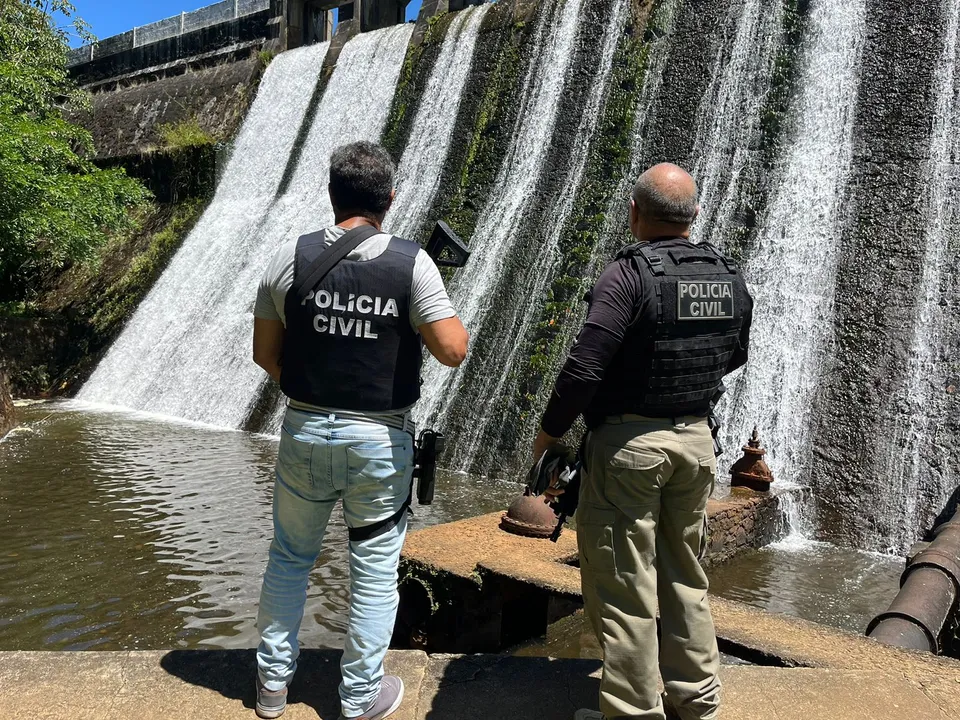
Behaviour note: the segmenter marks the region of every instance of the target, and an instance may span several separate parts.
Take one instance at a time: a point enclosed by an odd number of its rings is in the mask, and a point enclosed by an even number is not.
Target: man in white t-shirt
[[[419,397],[423,345],[440,363],[457,367],[466,356],[468,335],[451,304],[435,263],[418,245],[381,232],[381,224],[394,196],[394,164],[385,149],[372,143],[360,142],[338,148],[331,157],[329,191],[337,225],[286,243],[276,254],[261,280],[255,307],[254,361],[279,382],[289,401],[281,433],[274,496],[274,536],[260,600],[257,715],[264,718],[278,718],[285,709],[288,685],[295,672],[298,653],[297,634],[303,615],[309,574],[319,554],[325,529],[335,503],[341,499],[350,537],[351,600],[340,687],[342,719],[382,720],[399,709],[404,690],[401,679],[384,674],[383,661],[392,632],[398,604],[397,567],[405,533],[413,470],[413,426],[408,414]],[[331,252],[346,251],[342,259],[329,268]]]

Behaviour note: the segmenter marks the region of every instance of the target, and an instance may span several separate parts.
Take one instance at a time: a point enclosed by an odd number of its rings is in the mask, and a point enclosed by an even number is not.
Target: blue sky
[[[78,16],[90,23],[93,33],[101,38],[121,33],[138,26],[176,15],[183,11],[190,11],[212,3],[217,0],[138,0],[122,2],[115,0],[73,0]],[[422,0],[412,0],[407,7],[407,19],[415,19]]]

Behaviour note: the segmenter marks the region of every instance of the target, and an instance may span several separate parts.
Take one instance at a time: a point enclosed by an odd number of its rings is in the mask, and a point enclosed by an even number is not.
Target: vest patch
[[[678,320],[734,319],[734,309],[733,283],[728,281],[722,282],[701,282],[677,281]]]

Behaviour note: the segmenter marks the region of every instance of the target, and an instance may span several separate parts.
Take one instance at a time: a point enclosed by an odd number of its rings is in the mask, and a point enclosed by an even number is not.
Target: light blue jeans
[[[273,504],[275,534],[263,583],[258,620],[261,641],[257,654],[260,680],[270,691],[284,688],[294,676],[299,650],[297,636],[304,612],[308,576],[316,562],[331,513],[337,500],[342,500],[345,521],[349,528],[366,526],[393,516],[409,498],[413,468],[413,439],[411,433],[377,424],[306,413],[288,408],[281,432]],[[405,513],[396,527],[377,537],[349,543],[350,588],[351,594],[347,635],[341,664],[342,682],[339,689],[344,717],[359,717],[378,698],[383,670],[383,662],[394,627],[398,604],[397,569],[408,520]]]

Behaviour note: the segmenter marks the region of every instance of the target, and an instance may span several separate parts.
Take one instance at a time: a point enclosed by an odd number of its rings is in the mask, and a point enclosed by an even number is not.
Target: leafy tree
[[[90,256],[105,240],[109,233],[130,226],[129,207],[145,202],[147,191],[121,169],[98,169],[91,160],[94,154],[91,133],[65,119],[63,110],[84,108],[88,101],[69,76],[66,65],[69,35],[72,31],[88,42],[94,40],[85,23],[74,16],[75,8],[66,0],[0,0],[0,300],[23,300],[29,295],[32,284],[45,273]],[[56,17],[66,20],[67,26],[57,26]]]

